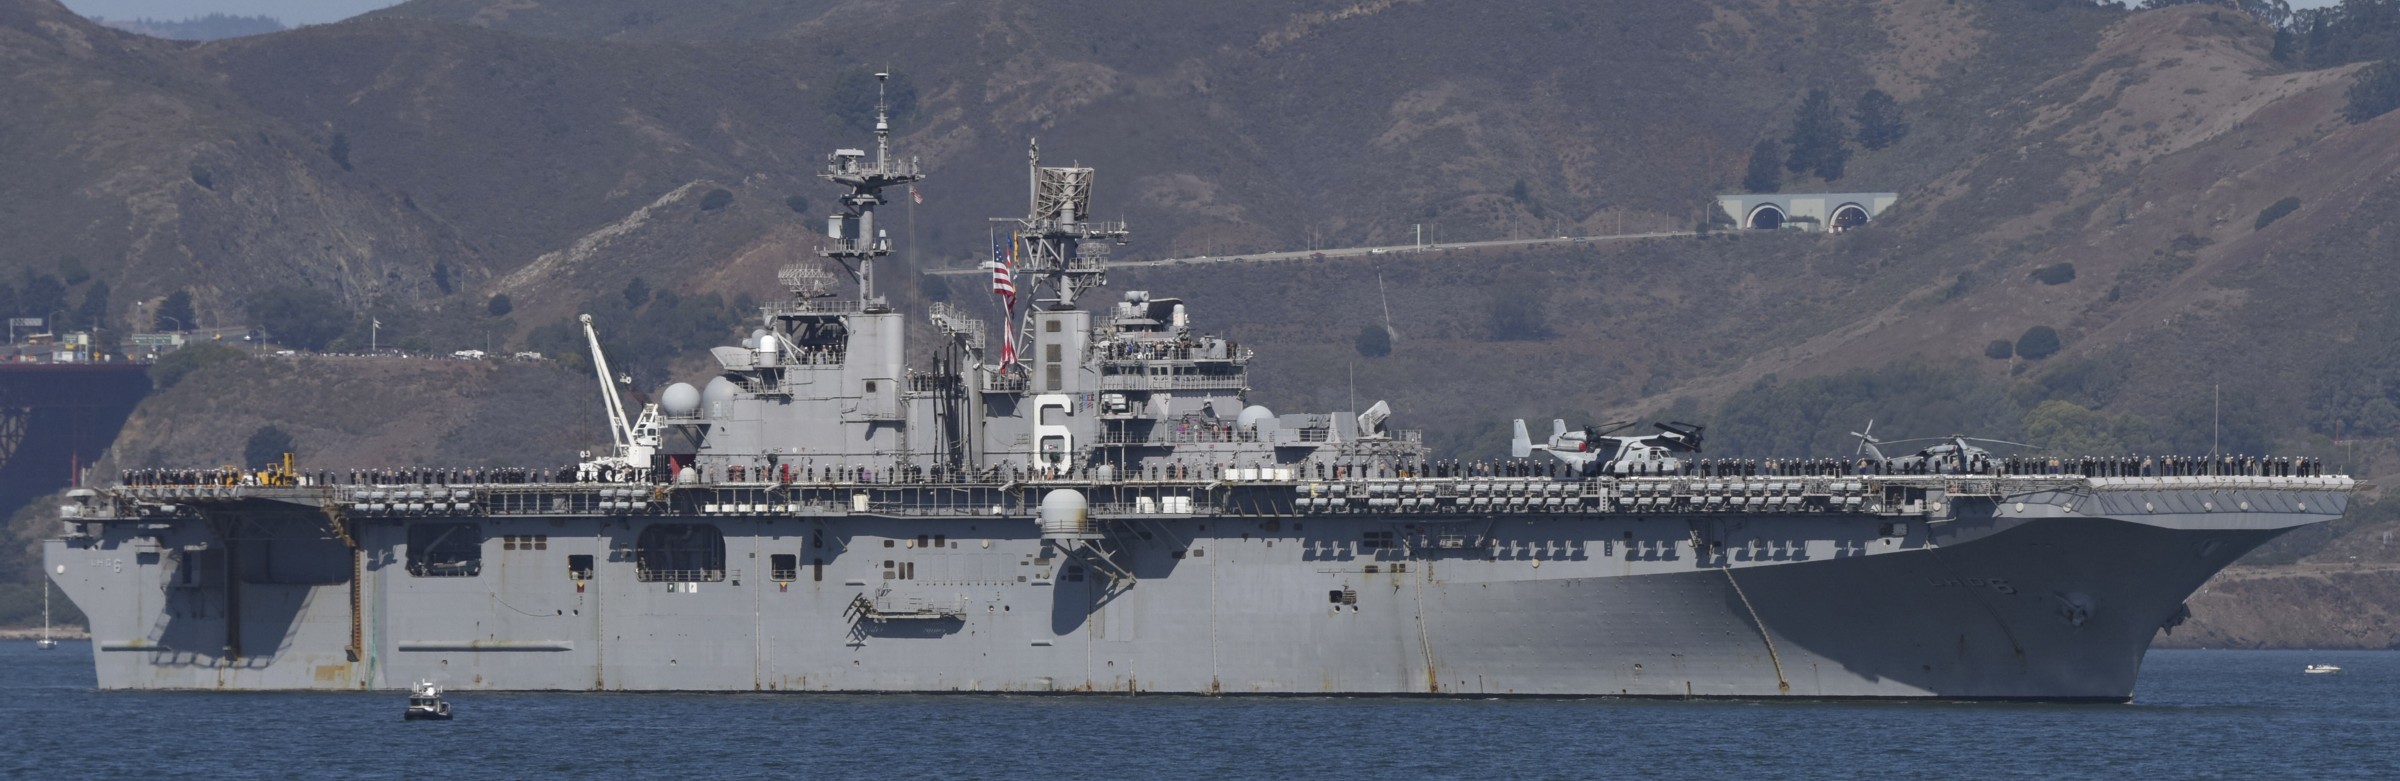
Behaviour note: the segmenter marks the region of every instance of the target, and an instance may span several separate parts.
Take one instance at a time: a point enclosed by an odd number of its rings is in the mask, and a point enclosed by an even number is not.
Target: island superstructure
[[[111,689],[401,689],[420,679],[463,690],[986,691],[2126,700],[2152,636],[2188,615],[2182,601],[2218,570],[2285,530],[2339,518],[2358,483],[2291,464],[2218,468],[2011,469],[1979,457],[1847,458],[1763,470],[1701,460],[1702,429],[1675,423],[1643,436],[1555,428],[1539,446],[1520,431],[1510,469],[1467,469],[1432,461],[1417,432],[1392,428],[1390,407],[1280,414],[1249,398],[1249,349],[1209,333],[1185,301],[1138,290],[1103,299],[1109,247],[1132,237],[1126,224],[1092,219],[1093,169],[1028,161],[1028,213],[1008,220],[994,280],[1031,301],[996,330],[958,305],[929,306],[930,360],[907,362],[910,318],[874,294],[874,262],[892,249],[874,214],[888,190],[923,180],[918,163],[892,155],[888,119],[879,110],[875,148],[836,151],[824,177],[845,189],[814,264],[784,270],[786,292],[738,344],[714,348],[715,376],[629,411],[591,338],[611,447],[548,476],[421,468],[403,476],[182,472],[72,492],[45,570],[89,618],[99,685]]]

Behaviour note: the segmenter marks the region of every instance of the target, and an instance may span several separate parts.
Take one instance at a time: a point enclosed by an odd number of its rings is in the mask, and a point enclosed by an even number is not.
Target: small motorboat
[[[2331,674],[2336,674],[2341,672],[2342,668],[2334,665],[2326,664],[2309,664],[2304,669],[2304,674],[2316,675]]]
[[[416,685],[409,698],[404,720],[452,720],[452,708],[442,697],[442,690],[438,685],[428,681],[420,681]]]

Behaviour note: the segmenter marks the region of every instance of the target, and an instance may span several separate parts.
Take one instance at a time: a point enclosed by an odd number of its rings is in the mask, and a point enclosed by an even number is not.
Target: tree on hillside
[[[311,288],[286,286],[266,291],[249,303],[248,310],[254,324],[265,329],[270,338],[284,345],[312,351],[323,349],[349,328],[350,312],[331,294]]]
[[[66,306],[67,286],[56,277],[45,274],[37,275],[27,271],[17,287],[13,317],[49,318],[53,312]]]
[[[188,291],[179,289],[165,297],[154,316],[153,329],[160,331],[186,331],[194,328],[197,319],[192,297]]]
[[[2030,328],[2020,337],[2015,346],[2015,354],[2028,360],[2042,360],[2056,353],[2061,348],[2061,341],[2055,330],[2048,326],[2035,326]]]
[[[1548,288],[1528,284],[1514,289],[1495,293],[1487,302],[1488,338],[1492,341],[1541,341],[1554,337],[1555,333],[1547,322]]]
[[[651,300],[651,291],[645,279],[639,276],[635,276],[629,282],[623,292],[623,296],[629,307],[638,308]]]
[[[2125,453],[2151,438],[2146,421],[2131,415],[2110,415],[2064,400],[2043,401],[2024,415],[2024,430],[2028,442],[2048,452],[2069,455]]]
[[[1362,327],[1355,341],[1355,348],[1359,355],[1372,358],[1388,356],[1393,348],[1389,333],[1383,326],[1371,324]]]
[[[1888,94],[1876,89],[1869,89],[1860,96],[1853,114],[1853,121],[1858,125],[1857,140],[1866,149],[1879,150],[1897,143],[1905,137],[1909,130],[1898,103]]]
[[[326,150],[327,156],[346,172],[352,170],[352,165],[349,157],[351,149],[345,133],[337,132],[332,138]]]
[[[2363,69],[2347,93],[2348,103],[2345,109],[2345,118],[2354,124],[2373,119],[2400,107],[2400,59],[2382,61]],[[2394,13],[2400,16],[2400,9],[2395,9]]]
[[[104,327],[110,310],[110,300],[111,291],[106,282],[94,282],[86,291],[82,302],[77,312],[77,321],[82,325],[88,327]]]
[[[1785,167],[1792,172],[1811,172],[1828,182],[1842,178],[1850,153],[1846,141],[1848,134],[1827,89],[1817,88],[1810,91],[1795,117],[1792,130],[1785,144],[1791,148]]]
[[[249,437],[244,446],[244,466],[250,468],[259,468],[280,464],[283,454],[294,452],[294,442],[288,433],[276,426],[269,424],[258,429]]]
[[[1743,183],[1744,191],[1754,193],[1770,193],[1778,191],[1781,185],[1781,170],[1784,164],[1782,147],[1773,139],[1762,139],[1755,144],[1750,156]]]
[[[496,318],[505,316],[513,310],[513,301],[505,294],[495,294],[487,301],[487,313]]]
[[[70,255],[61,257],[58,263],[59,272],[66,285],[72,287],[90,280],[91,276],[84,264],[75,256]]]

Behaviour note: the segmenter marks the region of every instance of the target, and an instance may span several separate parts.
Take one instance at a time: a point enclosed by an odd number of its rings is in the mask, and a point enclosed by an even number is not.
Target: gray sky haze
[[[263,15],[275,17],[288,26],[328,23],[369,11],[397,4],[401,0],[62,0],[66,6],[80,14],[114,19],[149,18],[165,20],[176,20],[216,13],[250,16]],[[2320,7],[2337,4],[2340,0],[2290,0],[2293,8]],[[2138,4],[2139,0],[2131,0],[2130,4]]]
[[[173,21],[215,13],[249,16],[264,15],[277,18],[287,26],[329,23],[369,11],[397,4],[400,0],[61,0],[67,7],[83,16],[116,19],[148,18]]]

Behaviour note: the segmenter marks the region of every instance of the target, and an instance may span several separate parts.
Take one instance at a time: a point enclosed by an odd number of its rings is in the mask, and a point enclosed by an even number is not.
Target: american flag
[[[995,237],[993,245],[993,291],[1007,299],[1012,309],[1016,293],[1010,254],[1007,247],[1001,243],[1001,239]]]
[[[1003,334],[1000,361],[1002,368],[1017,363],[1017,357],[1013,334],[1014,307],[1016,300],[1016,289],[1013,277],[1013,235],[1009,245],[1003,245],[1000,237],[994,236],[993,285],[994,292],[1002,297],[1006,312],[1002,320]]]

